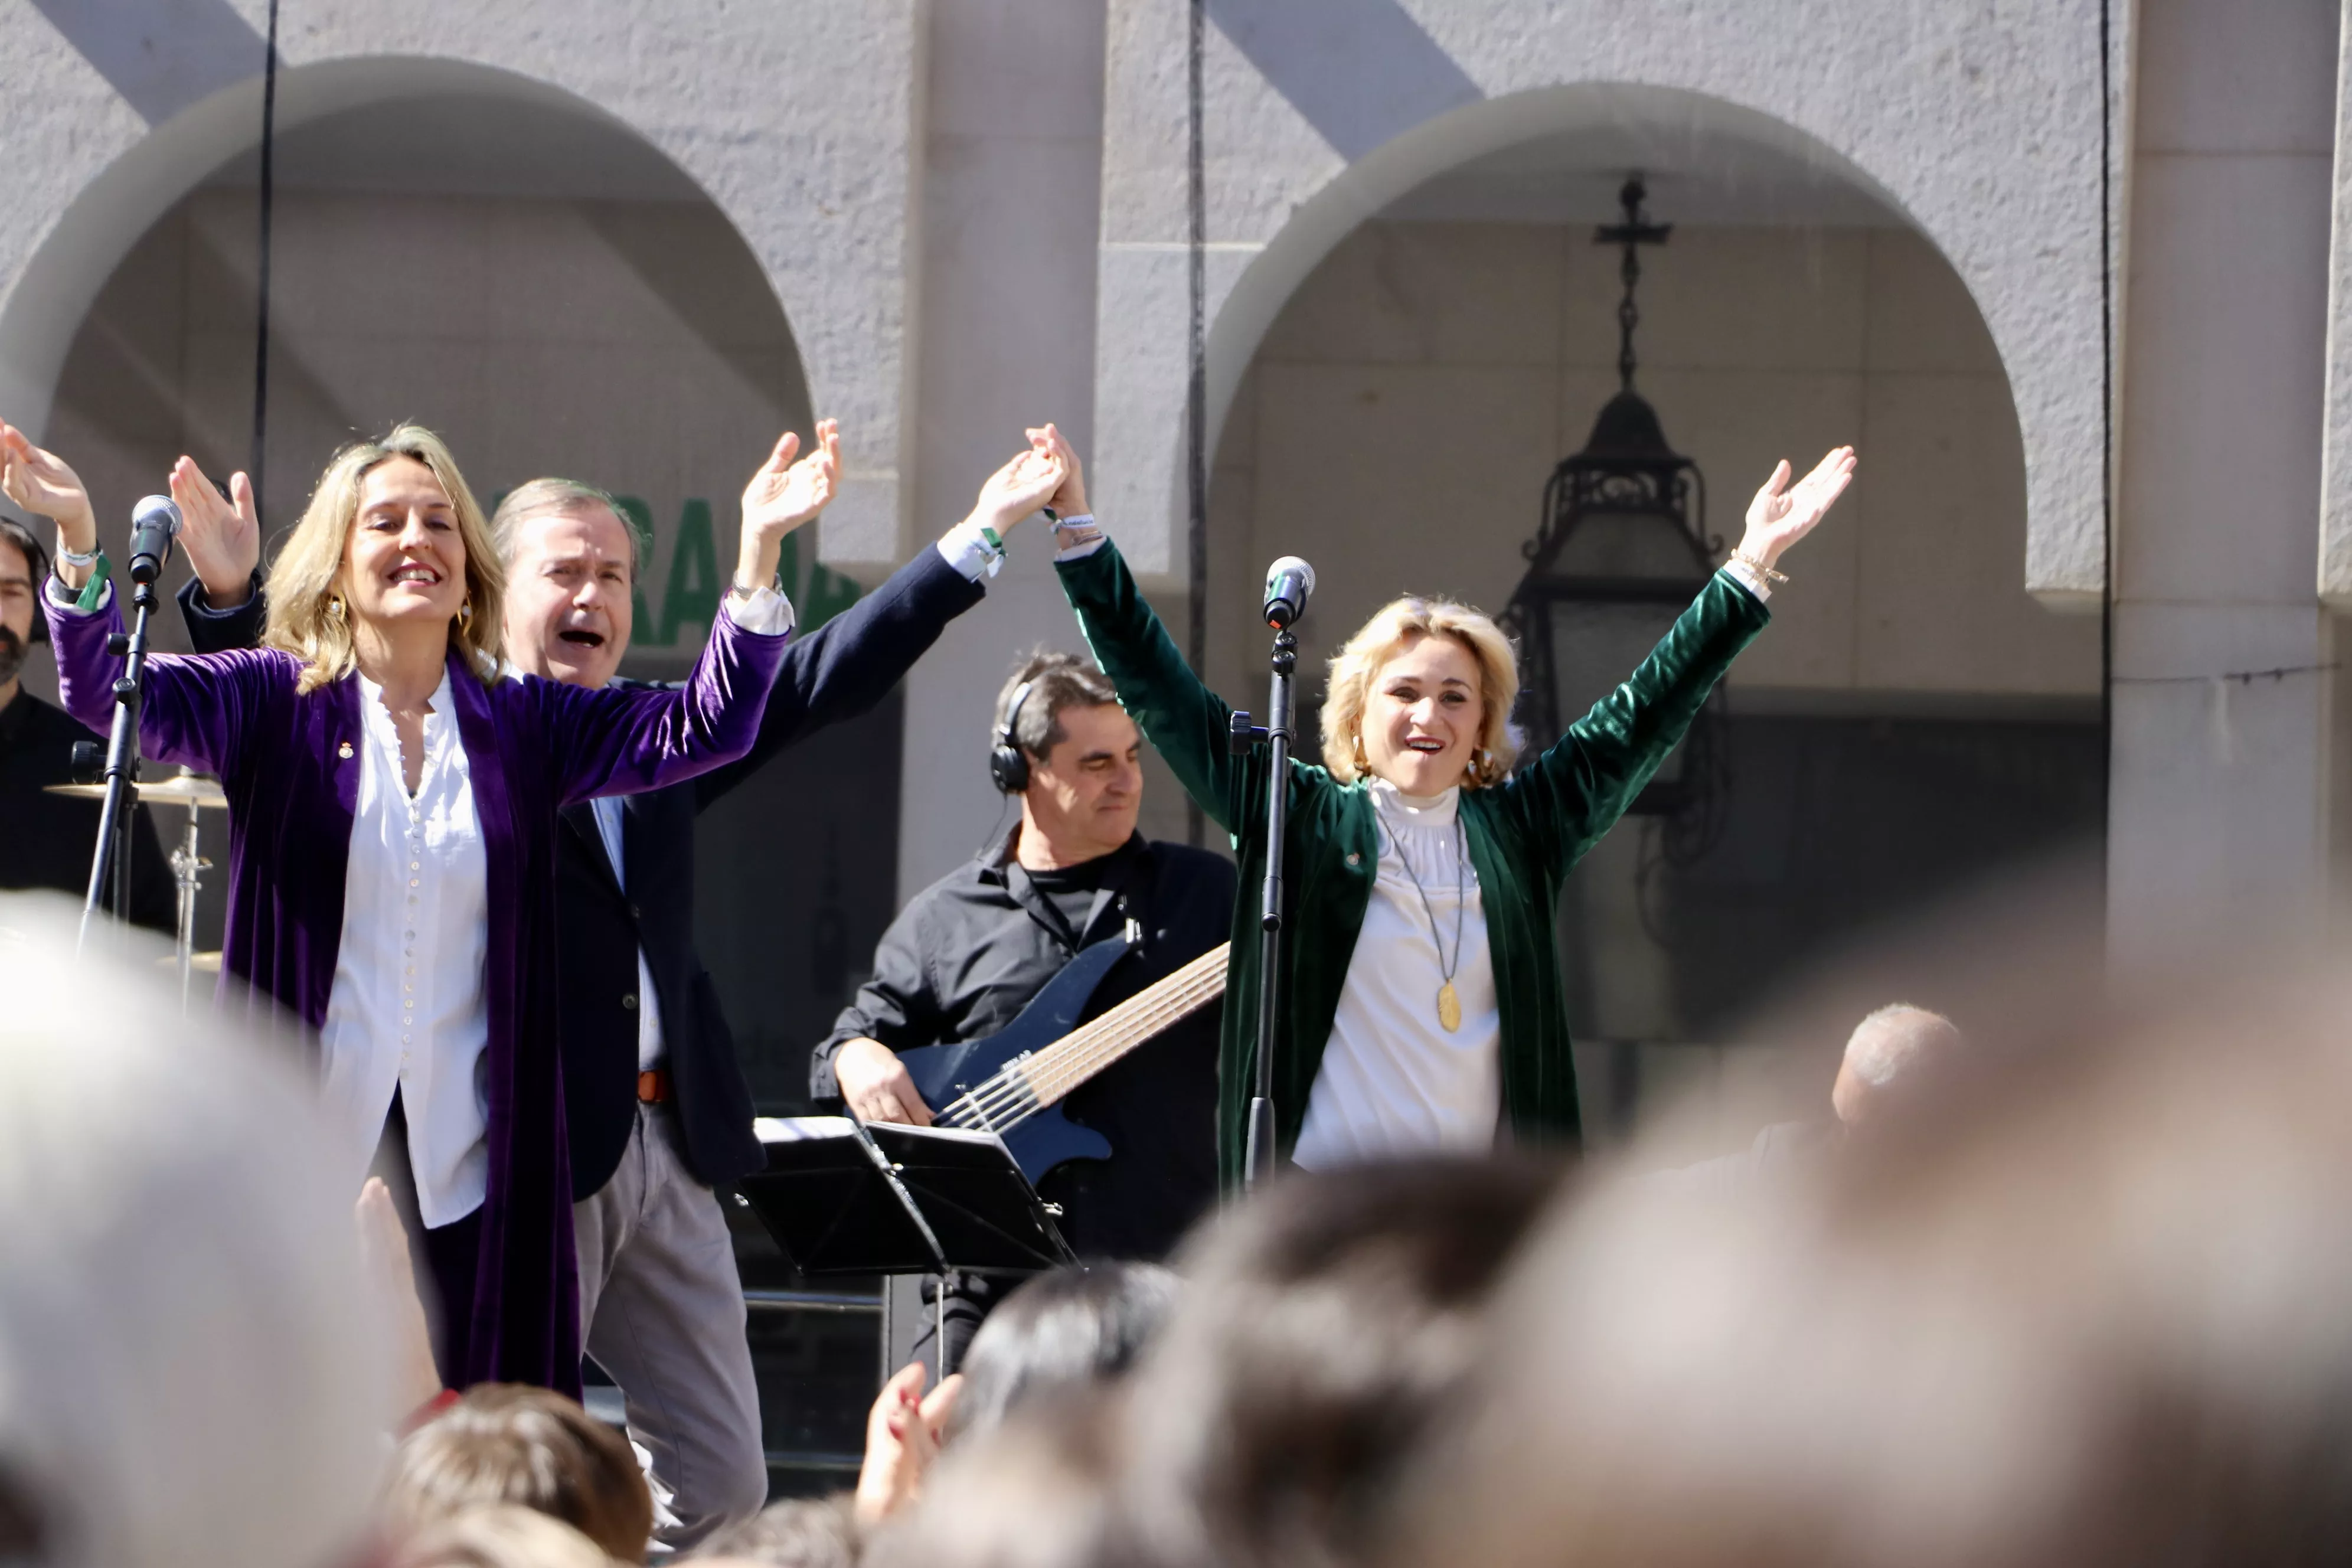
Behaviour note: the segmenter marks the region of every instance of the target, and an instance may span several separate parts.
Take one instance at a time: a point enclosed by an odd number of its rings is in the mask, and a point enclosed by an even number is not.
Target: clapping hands
[[[837,420],[824,419],[816,426],[814,449],[799,458],[800,438],[793,432],[783,433],[765,463],[754,473],[742,494],[742,532],[737,583],[750,589],[763,586],[774,577],[783,538],[818,515],[835,496],[840,474],[840,447]]]
[[[36,446],[17,428],[0,421],[0,487],[12,501],[30,512],[48,518],[58,523],[61,542],[79,554],[95,547],[95,519],[86,489],[74,469],[56,455]]]

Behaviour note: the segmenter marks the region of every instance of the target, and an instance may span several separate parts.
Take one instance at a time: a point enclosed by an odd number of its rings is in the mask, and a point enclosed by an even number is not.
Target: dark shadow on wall
[[[152,127],[221,89],[262,73],[266,61],[267,41],[225,0],[31,0],[34,6]]]
[[[1674,1038],[1734,1044],[1738,1031],[1775,993],[1839,953],[1984,885],[2067,857],[2097,852],[2105,828],[2105,736],[2095,715],[2072,719],[1831,717],[1738,713],[1737,701],[1727,727],[1732,784],[1723,835],[1694,865],[1673,868],[1646,855],[1643,931],[1665,950]],[[1571,874],[1560,926],[1572,1034],[1594,1041],[1604,1034],[1594,1006],[1604,933],[1588,929],[1578,885],[1591,867]],[[1613,832],[1644,834],[1644,820],[1629,816]]]
[[[1352,162],[1406,130],[1447,110],[1484,99],[1483,90],[1396,0],[1206,0],[1206,16],[1338,153]]]
[[[904,695],[896,690],[881,704],[783,752],[703,815],[698,837],[696,937],[718,990],[760,1113],[788,1116],[806,1110],[810,1050],[831,1031],[835,1015],[871,972],[874,949],[897,909],[896,885]]]

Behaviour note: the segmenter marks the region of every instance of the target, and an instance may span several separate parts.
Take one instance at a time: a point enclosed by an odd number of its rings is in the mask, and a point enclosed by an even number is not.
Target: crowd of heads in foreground
[[[1286,1177],[1205,1223],[1167,1268],[1108,1264],[1038,1277],[992,1315],[947,1385],[902,1373],[873,1407],[865,1473],[839,1498],[783,1502],[700,1547],[696,1561],[890,1567],[1495,1564],[1774,1568],[2318,1563],[2352,1560],[2352,981],[2343,967],[2174,988],[2147,1005],[1981,975],[1982,1013],[1875,1012],[1819,1079],[1819,1115],[1694,1163],[1636,1148],[1570,1164],[1535,1151]],[[0,1563],[132,1568],[593,1565],[646,1560],[656,1505],[625,1440],[556,1394],[486,1385],[404,1436],[397,1301],[371,1266],[284,1057],[180,1016],[177,997],[121,963],[72,959],[68,920],[19,900],[0,906]]]

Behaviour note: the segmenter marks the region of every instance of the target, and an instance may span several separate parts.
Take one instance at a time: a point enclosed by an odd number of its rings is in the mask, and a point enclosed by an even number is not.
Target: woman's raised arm
[[[57,524],[58,554],[54,581],[80,595],[72,605],[59,603],[51,582],[36,585],[55,649],[61,703],[69,713],[101,736],[111,729],[115,702],[112,689],[127,661],[109,649],[110,637],[125,628],[121,600],[111,582],[92,585],[95,563],[67,558],[94,556],[99,548],[94,513],[82,480],[64,459],[32,444],[20,430],[0,422],[0,489],[25,510],[50,518]],[[208,658],[154,654],[146,662],[140,713],[140,749],[150,759],[218,773],[234,767],[267,656],[247,654]]]
[[[1056,568],[1090,650],[1118,692],[1122,706],[1171,767],[1186,791],[1208,816],[1232,833],[1244,818],[1244,760],[1229,751],[1231,708],[1201,680],[1178,650],[1109,539],[1097,538],[1063,551]],[[1039,449],[1065,466],[1068,477],[1050,504],[1062,520],[1088,516],[1078,458],[1056,429],[1050,425],[1030,434]]]
[[[1783,459],[1749,505],[1745,534],[1726,570],[1716,574],[1642,665],[1619,687],[1569,727],[1559,741],[1505,784],[1511,798],[1538,819],[1555,847],[1555,868],[1563,873],[1621,816],[1682,738],[1735,658],[1770,619],[1763,605],[1781,553],[1813,529],[1851,480],[1856,459],[1852,447],[1832,449],[1802,481],[1790,486],[1790,466]]]

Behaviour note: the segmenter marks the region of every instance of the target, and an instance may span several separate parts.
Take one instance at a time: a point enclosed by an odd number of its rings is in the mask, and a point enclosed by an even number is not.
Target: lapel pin
[[[341,743],[338,748],[338,754],[341,759],[348,760],[353,756],[353,747],[350,742],[346,741]]]

